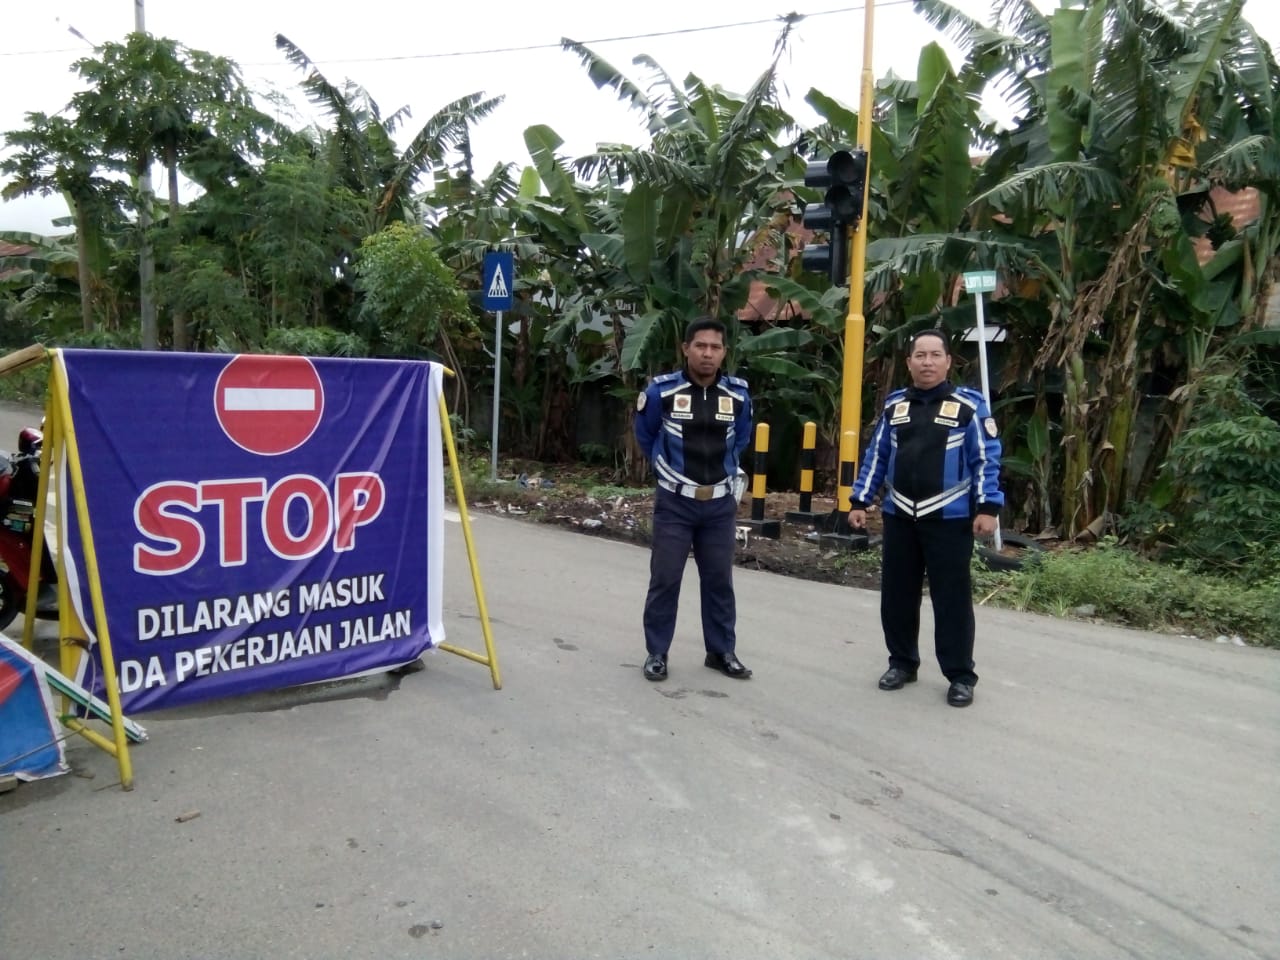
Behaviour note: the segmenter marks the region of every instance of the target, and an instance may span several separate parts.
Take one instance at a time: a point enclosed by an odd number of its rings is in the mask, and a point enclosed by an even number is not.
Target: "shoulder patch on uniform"
[[[993,418],[989,417],[984,420],[984,427],[985,431],[991,438],[995,438],[997,436],[998,432],[997,424]]]
[[[667,383],[677,379],[682,375],[680,371],[675,371],[657,375],[651,378],[650,382],[651,384],[662,383]]]
[[[889,393],[886,398],[884,405],[884,409],[888,409],[904,399],[906,395],[906,389],[897,389]]]
[[[731,385],[745,390],[749,387],[748,382],[743,378],[730,375],[724,375],[723,380]]]
[[[640,392],[637,397],[636,406],[637,411],[643,411],[647,402],[647,394],[644,392]]]

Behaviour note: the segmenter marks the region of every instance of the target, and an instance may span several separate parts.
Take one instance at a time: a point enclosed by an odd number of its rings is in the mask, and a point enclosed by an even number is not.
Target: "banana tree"
[[[558,155],[561,139],[546,127],[531,127],[525,134],[534,166],[558,214],[549,225],[563,243],[578,247],[572,272],[580,316],[605,317],[612,336],[612,372],[621,379],[616,394],[631,399],[644,372],[679,363],[678,347],[685,324],[700,313],[730,318],[745,301],[750,280],[744,269],[752,254],[751,242],[785,202],[779,189],[791,145],[778,143],[778,136],[793,127],[790,118],[778,107],[775,93],[777,64],[790,29],[785,27],[774,59],[745,96],[734,96],[692,74],[679,84],[648,56],[635,58],[653,77],[648,92],[586,46],[566,38],[561,45],[579,57],[598,87],[611,89],[631,109],[643,115],[650,140],[649,146],[604,145],[573,163]],[[624,471],[634,480],[644,466],[629,442],[623,455]],[[593,378],[609,375],[599,358],[584,369]]]
[[[111,159],[100,152],[91,137],[76,124],[63,117],[33,112],[25,116],[27,127],[4,134],[7,145],[17,151],[0,162],[0,171],[11,178],[0,191],[0,195],[6,200],[21,196],[60,193],[66,198],[75,222],[76,257],[82,329],[91,332],[95,325],[95,294],[107,264],[106,243],[101,232],[104,220],[118,218],[123,196],[121,184],[103,175],[113,167]]]
[[[729,317],[745,302],[750,280],[743,271],[779,210],[789,205],[782,193],[783,169],[793,152],[792,144],[780,141],[795,125],[777,103],[777,67],[789,40],[791,24],[787,22],[776,43],[774,57],[745,95],[734,96],[692,74],[679,84],[647,55],[634,60],[650,72],[651,82],[647,91],[585,45],[566,39],[561,44],[579,57],[597,87],[612,89],[624,104],[644,117],[651,144],[643,148],[606,144],[576,163],[577,172],[588,179],[601,178],[627,192],[616,217],[616,230],[593,239],[597,252],[604,252],[618,274],[614,286],[620,291],[643,291],[633,302],[637,315],[627,332],[620,362],[625,372],[671,364],[679,359],[678,342],[684,323],[698,313]]]
[[[1009,33],[1000,35],[936,0],[920,0],[917,7],[970,51],[965,67],[988,81],[1011,76],[1024,111],[1015,130],[998,136],[969,206],[970,227],[1009,246],[1007,261],[982,264],[1002,268],[1017,295],[1045,304],[1049,325],[1030,341],[1039,347],[1034,364],[1013,374],[1024,381],[1061,371],[1067,385],[1061,416],[1065,468],[1058,497],[1066,532],[1073,535],[1123,503],[1134,487],[1127,475],[1142,381],[1158,360],[1174,355],[1174,369],[1161,371],[1178,383],[1187,382],[1189,346],[1207,350],[1217,339],[1225,288],[1207,280],[1197,264],[1188,234],[1187,195],[1214,181],[1207,158],[1243,161],[1239,119],[1265,114],[1266,135],[1253,132],[1252,157],[1273,149],[1274,118],[1259,105],[1272,99],[1274,62],[1240,25],[1240,0],[1215,0],[1170,12],[1145,0],[1065,5],[1048,17],[1026,2],[1000,5]],[[956,239],[916,237],[910,249],[878,249],[889,275],[907,268],[911,257],[940,264]],[[1252,176],[1274,190],[1274,174],[1255,164]],[[1236,128],[1218,121],[1224,111]]]
[[[330,135],[324,140],[335,179],[364,199],[368,205],[365,235],[376,233],[391,221],[419,222],[421,218],[415,199],[419,181],[426,173],[445,162],[447,154],[469,137],[469,127],[490,114],[502,103],[503,97],[486,98],[480,91],[448,103],[433,114],[402,151],[396,146],[395,133],[411,113],[406,105],[384,118],[378,105],[364,88],[348,80],[341,89],[329,81],[298,46],[279,33],[275,43],[289,61],[306,74],[301,86],[311,102],[327,114],[334,125]]]
[[[4,341],[11,346],[22,345],[47,336],[51,325],[56,332],[71,312],[71,306],[77,299],[76,285],[79,261],[73,239],[66,237],[49,237],[22,231],[0,231],[0,293],[15,300],[16,310],[11,317],[30,321],[26,329],[5,331]]]

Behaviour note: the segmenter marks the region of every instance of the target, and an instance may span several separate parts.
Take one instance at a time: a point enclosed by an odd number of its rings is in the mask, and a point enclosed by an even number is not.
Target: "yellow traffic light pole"
[[[842,376],[840,467],[836,512],[838,520],[846,513],[857,470],[860,448],[861,406],[865,335],[864,284],[869,211],[868,202],[870,188],[872,116],[874,107],[873,52],[874,0],[865,0],[864,42],[858,129],[858,146],[867,153],[867,161],[861,219],[854,226],[850,245],[849,297],[845,328],[845,346]]]

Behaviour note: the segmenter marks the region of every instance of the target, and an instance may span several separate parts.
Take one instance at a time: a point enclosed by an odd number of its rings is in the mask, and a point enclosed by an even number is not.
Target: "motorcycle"
[[[30,584],[31,557],[36,519],[35,505],[38,493],[43,431],[34,427],[26,427],[19,433],[17,453],[0,452],[0,630],[6,628],[19,613],[25,612]],[[43,619],[57,619],[56,592],[57,575],[46,537],[42,546],[36,617]]]

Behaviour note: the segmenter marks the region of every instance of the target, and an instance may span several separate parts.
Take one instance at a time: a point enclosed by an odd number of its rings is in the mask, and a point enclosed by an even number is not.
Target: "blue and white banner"
[[[14,641],[0,634],[0,774],[13,775],[24,781],[54,776],[68,771],[60,734],[61,728],[44,675],[44,663]]]
[[[67,350],[56,355],[66,374],[75,437],[111,645],[126,713],[384,670],[408,662],[442,641],[443,465],[439,408],[442,367],[425,362]],[[65,482],[59,496],[68,532],[68,577],[79,617],[96,639],[82,536]],[[84,664],[76,680],[87,687],[95,664]]]

